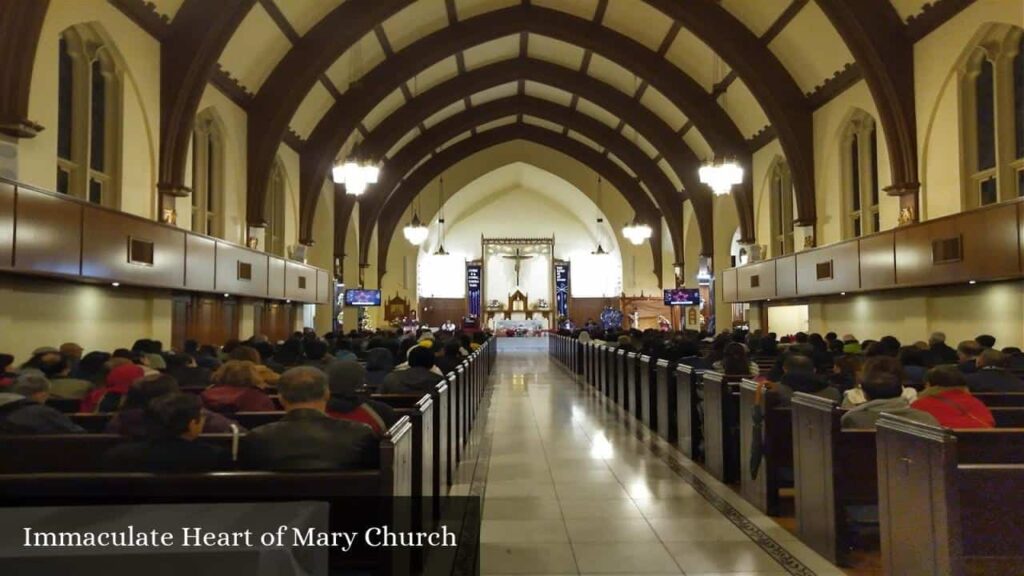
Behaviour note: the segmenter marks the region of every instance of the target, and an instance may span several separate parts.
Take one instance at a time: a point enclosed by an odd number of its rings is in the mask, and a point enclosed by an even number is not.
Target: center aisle
[[[483,495],[482,574],[682,574],[835,575],[843,573],[822,558],[673,450],[665,450],[638,434],[636,425],[582,386],[548,357],[546,338],[500,338],[487,413],[472,492]]]

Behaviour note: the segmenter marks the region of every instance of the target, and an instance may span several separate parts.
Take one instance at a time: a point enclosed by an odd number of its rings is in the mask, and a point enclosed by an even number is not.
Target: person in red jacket
[[[270,396],[264,390],[266,384],[260,377],[254,364],[249,361],[230,360],[219,368],[211,377],[213,384],[201,393],[204,405],[210,410],[221,413],[250,412],[265,412],[278,410]]]
[[[924,379],[927,388],[918,394],[918,399],[910,406],[915,409],[930,413],[942,426],[950,428],[995,428],[994,417],[986,405],[970,393],[964,374],[956,366],[944,365],[933,368],[927,372]]]
[[[105,379],[105,385],[93,389],[81,400],[79,411],[85,413],[96,413],[115,412],[119,410],[132,383],[146,375],[143,368],[137,364],[117,362],[111,367]]]

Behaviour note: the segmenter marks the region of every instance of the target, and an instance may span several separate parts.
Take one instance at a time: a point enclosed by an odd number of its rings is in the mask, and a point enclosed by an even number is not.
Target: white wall
[[[809,310],[807,305],[793,305],[789,306],[768,306],[768,331],[774,332],[780,336],[791,335],[800,332],[807,332],[809,329]]]

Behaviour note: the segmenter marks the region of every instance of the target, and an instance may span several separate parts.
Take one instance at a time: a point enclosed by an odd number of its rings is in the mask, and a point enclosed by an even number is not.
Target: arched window
[[[192,231],[217,236],[222,236],[224,172],[224,142],[222,125],[214,110],[206,109],[199,114],[195,123],[192,154],[193,166],[192,217]]]
[[[267,222],[265,233],[265,243],[266,251],[281,256],[285,256],[285,224],[286,212],[285,208],[287,177],[283,164],[279,157],[274,164],[267,189],[265,212]]]
[[[788,165],[784,160],[778,159],[772,167],[769,177],[772,245],[772,256],[779,256],[793,252],[794,248],[794,193],[791,175]]]
[[[875,121],[871,116],[860,110],[855,110],[842,131],[840,156],[842,160],[841,180],[841,188],[843,192],[844,219],[843,232],[845,238],[852,238],[881,230],[879,210],[880,195],[878,177],[878,135]]]
[[[969,49],[960,72],[963,140],[964,204],[968,209],[1024,196],[1024,30],[1010,25],[993,24],[986,29],[976,44]]]
[[[119,207],[120,163],[123,70],[114,47],[94,25],[81,24],[70,27],[61,34],[58,52],[57,191],[110,207]]]

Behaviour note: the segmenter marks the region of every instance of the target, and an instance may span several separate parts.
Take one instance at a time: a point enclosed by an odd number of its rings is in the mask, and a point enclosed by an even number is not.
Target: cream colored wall
[[[856,109],[862,110],[875,119],[878,136],[878,182],[880,190],[891,184],[891,172],[888,151],[877,109],[868,89],[866,82],[862,80],[814,112],[815,173],[817,219],[816,236],[818,246],[837,242],[843,239],[842,226],[842,164],[843,158],[841,154],[842,134],[851,115]],[[883,231],[897,226],[899,200],[880,191],[879,206],[880,224]]]
[[[595,173],[582,164],[559,152],[526,141],[515,141],[493,147],[465,159],[445,172],[445,189],[448,196],[482,175],[513,162],[523,162],[554,174],[566,180],[595,200],[597,178]],[[623,288],[627,295],[660,294],[661,288],[653,272],[654,264],[648,244],[634,248],[621,234],[621,227],[633,217],[633,211],[619,191],[605,181],[602,185],[602,207],[607,224],[612,226],[623,257]],[[416,250],[403,238],[402,227],[411,219],[411,210],[407,209],[393,235],[387,257],[387,272],[382,279],[382,288],[386,298],[398,294],[409,299],[412,306],[416,305],[416,281],[415,274]],[[427,222],[435,217],[438,205],[436,179],[420,193],[420,219]],[[671,256],[667,255],[662,260],[668,260],[668,267],[663,278],[666,283],[672,283]],[[371,258],[371,270],[376,278],[376,258]],[[636,278],[631,274],[634,257],[636,262]]]
[[[980,0],[969,6],[934,32],[917,43],[914,48],[916,115],[922,189],[922,219],[931,219],[958,212],[962,209],[961,194],[961,157],[958,91],[956,67],[962,54],[982,27],[990,23],[1005,23],[1024,27],[1024,9],[1018,0]]]
[[[335,203],[333,183],[328,182],[322,187],[313,222],[313,245],[307,249],[307,263],[328,271],[329,284],[333,284],[334,264],[334,215]],[[333,303],[315,305],[315,321],[312,327],[321,335],[331,330],[333,325]],[[293,228],[291,232],[286,231],[287,246],[297,244],[297,217],[294,212],[286,211]],[[297,180],[298,176],[297,155],[295,155],[294,173],[287,165],[289,180],[297,179],[288,186],[293,190],[298,191]],[[297,207],[297,199],[290,191],[288,202],[293,208]],[[282,150],[282,160],[290,156]]]
[[[730,250],[733,238],[738,226],[738,218],[735,202],[731,195],[715,196],[713,209],[714,223],[714,250],[713,269],[715,278],[714,291],[714,308],[716,319],[716,329],[720,331],[730,327],[732,318],[731,305],[725,301],[723,294],[722,271],[731,266],[730,257]]]
[[[1024,281],[997,283],[926,289],[919,291],[907,290],[821,299],[810,303],[810,330],[822,333],[834,331],[840,334],[851,333],[859,339],[874,339],[892,334],[905,343],[926,339],[932,331],[944,331],[951,346],[962,340],[971,339],[984,332],[997,337],[997,347],[1021,346],[1024,340]]]
[[[787,335],[791,335],[801,331],[806,332],[809,328],[809,309],[807,305],[792,305],[788,306],[768,306],[768,330],[774,332],[780,336]],[[756,317],[756,314],[751,314],[752,317]]]
[[[141,338],[157,339],[169,347],[171,336],[171,299],[167,293],[97,285],[76,284],[36,278],[22,278],[14,276],[0,276],[0,351],[14,355],[19,363],[27,360],[32,350],[40,346],[57,346],[66,341],[79,342],[85,349],[110,351],[120,347],[130,347],[135,340]]]
[[[156,213],[157,152],[159,139],[160,90],[160,44],[105,0],[52,0],[50,4],[43,25],[34,64],[28,117],[45,127],[35,138],[20,140],[18,144],[18,179],[51,190],[56,189],[57,141],[58,49],[60,33],[74,24],[96,23],[113,43],[124,63],[122,144],[121,167],[122,173],[121,200],[122,210],[151,219]]]
[[[772,168],[778,158],[785,158],[778,138],[753,153],[752,168],[752,179],[754,190],[754,212],[755,236],[757,244],[765,246],[769,251],[765,256],[774,257],[779,255],[771,252],[773,245],[771,238],[771,208],[770,181],[769,176]]]

